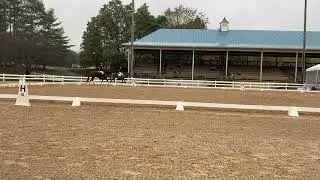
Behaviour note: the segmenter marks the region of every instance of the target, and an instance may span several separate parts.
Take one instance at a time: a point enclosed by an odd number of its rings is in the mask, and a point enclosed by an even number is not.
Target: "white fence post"
[[[83,77],[81,75],[80,82],[81,83],[82,83],[82,79]]]
[[[288,83],[286,81],[286,90],[288,90]]]
[[[215,83],[214,81],[215,89],[217,87],[217,83],[215,79]]]
[[[46,78],[44,74],[43,76],[43,80],[44,84],[46,82]]]
[[[2,81],[5,82],[5,74],[2,74]]]

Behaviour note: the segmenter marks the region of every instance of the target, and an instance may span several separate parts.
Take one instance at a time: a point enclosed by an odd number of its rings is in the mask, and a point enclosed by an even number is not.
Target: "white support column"
[[[298,62],[299,54],[297,51],[296,55],[296,59],[295,70],[295,83],[297,83],[297,79],[298,69]]]
[[[316,82],[315,83],[318,88],[319,82],[318,84],[319,80],[319,70],[317,70],[316,77]]]
[[[193,53],[192,64],[192,82],[194,79],[194,71],[195,57],[195,52],[193,49]]]
[[[162,78],[162,48],[160,51],[160,59],[159,62],[160,60],[159,65],[159,77]]]
[[[130,51],[128,48],[127,53],[127,57],[128,55],[127,60],[128,74],[130,73]]]
[[[264,55],[262,50],[261,54],[261,58],[260,71],[260,83],[262,81],[263,73],[263,55]]]
[[[225,75],[227,79],[228,73],[228,67],[229,55],[229,51],[227,51],[226,54],[226,66]]]

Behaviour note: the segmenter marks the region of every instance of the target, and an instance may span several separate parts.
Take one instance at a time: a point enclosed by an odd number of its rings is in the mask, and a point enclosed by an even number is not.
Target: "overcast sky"
[[[181,4],[198,9],[207,15],[210,21],[209,29],[216,29],[224,16],[229,20],[231,29],[253,29],[276,30],[303,30],[303,18],[304,0],[135,0],[138,7],[143,3],[147,3],[152,13],[157,15],[162,13],[166,8],[175,6]],[[80,49],[81,38],[84,30],[89,19],[97,14],[102,5],[108,2],[108,0],[43,0],[47,8],[54,8],[57,16],[62,22],[64,28],[71,41],[72,44],[76,45],[73,49],[78,52]],[[320,0],[308,0],[308,30],[320,31]],[[123,0],[123,4],[128,4],[132,0]]]

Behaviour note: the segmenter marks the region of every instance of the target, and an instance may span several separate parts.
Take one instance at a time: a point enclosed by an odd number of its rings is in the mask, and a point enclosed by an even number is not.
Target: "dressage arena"
[[[84,103],[79,107],[71,107],[71,103],[55,102],[31,101],[32,107],[14,106],[14,100],[0,100],[0,179],[214,179],[320,179],[320,114],[302,113],[299,118],[293,118],[282,112],[275,112],[240,110],[230,110],[195,108],[188,108],[183,112],[174,111],[174,107],[166,107],[108,104]],[[139,87],[96,85],[88,86],[66,85],[29,87],[29,94],[34,95],[132,99],[227,103],[261,105],[298,106],[320,108],[320,93],[279,92],[200,89]],[[17,88],[0,88],[0,94],[17,94]]]

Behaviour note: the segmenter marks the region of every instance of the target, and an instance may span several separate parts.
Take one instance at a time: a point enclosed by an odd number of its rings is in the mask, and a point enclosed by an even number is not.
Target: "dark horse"
[[[112,73],[112,78],[115,83],[116,80],[120,80],[122,83],[126,80],[124,79],[128,77],[128,73],[127,72],[123,72],[119,70],[120,71],[118,71],[114,73]]]
[[[87,81],[87,82],[91,82],[96,78],[100,78],[98,79],[102,80],[102,83],[105,79],[108,83],[109,78],[111,81],[112,75],[112,73],[107,72],[103,71],[99,71],[95,70],[97,71],[91,71],[88,76]]]

